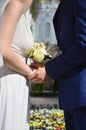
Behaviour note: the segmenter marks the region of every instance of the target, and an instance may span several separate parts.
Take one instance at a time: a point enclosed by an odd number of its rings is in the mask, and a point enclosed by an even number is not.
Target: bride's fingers
[[[31,72],[32,73],[27,76],[28,79],[32,79],[36,77],[36,69],[35,69]]]

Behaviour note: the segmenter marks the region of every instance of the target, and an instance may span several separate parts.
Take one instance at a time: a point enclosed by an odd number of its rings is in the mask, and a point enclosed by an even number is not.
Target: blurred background
[[[56,40],[54,31],[53,26],[53,17],[57,7],[59,3],[58,0],[34,0],[31,8],[29,12],[29,14],[31,21],[31,26],[35,41],[41,41],[45,43],[46,42],[50,42],[52,44],[57,44],[57,41]]]
[[[32,32],[33,32],[34,40],[39,42],[48,43],[52,45],[53,45],[53,46],[58,44],[56,39],[54,30],[53,25],[53,18],[56,10],[59,4],[59,0],[34,0],[30,9],[27,13],[28,21],[30,23]],[[31,96],[49,96],[47,97],[52,96],[57,96],[58,94],[58,90],[57,83],[52,80],[50,81],[49,82],[45,84],[40,84],[42,85],[38,84],[31,84],[31,88],[30,90]]]

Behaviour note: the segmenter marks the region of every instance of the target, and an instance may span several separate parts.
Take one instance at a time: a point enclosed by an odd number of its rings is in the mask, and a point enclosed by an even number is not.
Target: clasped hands
[[[31,78],[29,79],[34,83],[42,83],[46,82],[50,80],[50,77],[47,75],[44,64],[36,63],[31,63],[30,66],[32,68],[33,72],[29,78],[27,79]]]

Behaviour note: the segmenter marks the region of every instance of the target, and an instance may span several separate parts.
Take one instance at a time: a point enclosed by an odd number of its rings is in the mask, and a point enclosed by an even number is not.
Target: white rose
[[[33,54],[33,56],[34,60],[39,61],[39,62],[44,60],[45,56],[45,55],[42,49],[38,48],[37,48]]]

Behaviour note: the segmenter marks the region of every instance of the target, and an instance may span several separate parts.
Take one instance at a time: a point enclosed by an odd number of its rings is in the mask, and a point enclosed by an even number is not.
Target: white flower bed
[[[38,109],[34,110],[31,110],[30,113],[30,130],[66,130],[65,127],[64,117],[64,113],[63,110],[57,109],[52,109],[50,110],[46,108],[41,109],[37,110]]]

